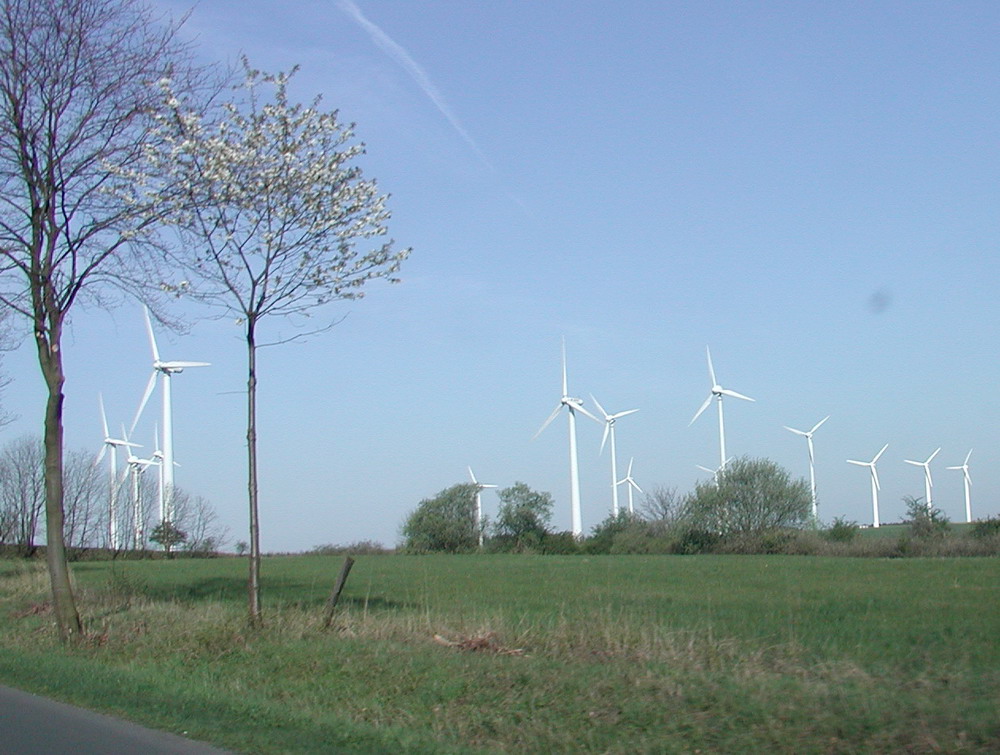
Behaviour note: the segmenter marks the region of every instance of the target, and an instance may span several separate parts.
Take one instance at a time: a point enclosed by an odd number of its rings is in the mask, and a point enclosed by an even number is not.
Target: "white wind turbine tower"
[[[633,497],[633,490],[643,493],[641,488],[632,477],[632,470],[634,459],[632,456],[629,463],[626,475],[623,479],[617,482],[618,485],[624,484],[628,484],[628,508],[629,514],[634,514]]]
[[[162,412],[163,434],[163,446],[161,471],[163,482],[161,490],[161,521],[170,519],[172,515],[171,497],[173,490],[173,446],[171,396],[171,379],[173,375],[181,373],[185,368],[209,366],[210,363],[187,361],[161,361],[152,328],[148,308],[144,308],[145,323],[153,357],[153,369],[138,410],[132,425],[133,431],[154,389],[157,378],[162,376],[162,389],[163,405]]]
[[[906,459],[906,463],[923,467],[924,471],[925,493],[925,500],[927,511],[930,512],[932,507],[932,490],[933,484],[930,469],[930,463],[941,450],[940,447],[930,455],[926,461],[922,462]]]
[[[569,429],[569,443],[571,498],[572,530],[574,537],[579,538],[583,535],[579,482],[578,456],[577,451],[575,414],[577,410],[594,420],[600,422],[598,418],[583,408],[583,403],[581,399],[569,396],[568,391],[565,348],[565,339],[563,339],[562,350],[562,393],[560,402],[533,437],[537,437],[555,418],[564,407],[567,409]]]
[[[809,460],[812,509],[812,516],[814,521],[817,521],[818,513],[816,487],[814,468],[814,456],[813,435],[819,427],[823,425],[829,418],[828,415],[807,431],[798,430],[788,426],[782,426],[787,430],[797,435],[804,436],[807,440]]]
[[[604,418],[604,432],[601,444],[601,453],[610,435],[611,472],[612,488],[612,513],[616,518],[619,512],[618,493],[618,486],[616,456],[616,444],[615,423],[618,418],[635,413],[638,409],[627,410],[613,414],[609,414],[591,393],[592,399]]]
[[[853,460],[847,460],[849,463],[861,466],[866,466],[870,468],[873,512],[873,527],[877,529],[880,525],[878,503],[878,492],[880,488],[876,467],[876,463],[887,448],[889,444],[885,444],[870,462],[865,462]]]
[[[717,381],[711,357],[710,350],[706,347],[707,358],[711,384],[710,393],[690,422],[689,427],[707,409],[713,398],[717,399],[719,422],[720,452],[720,471],[724,469],[727,462],[725,443],[723,408],[723,397],[727,396],[753,402],[754,399],[731,390],[723,388]]]
[[[481,490],[485,489],[494,489],[498,487],[496,484],[488,484],[480,483],[475,476],[470,465],[468,469],[471,480],[477,486],[476,491],[476,517],[475,522],[478,535],[478,543],[481,548],[483,544],[482,518]]]
[[[950,470],[962,470],[964,477],[965,508],[966,514],[966,522],[971,524],[971,498],[970,493],[971,479],[969,473],[969,468],[968,463],[972,452],[971,448],[961,466],[951,466],[946,468]]]
[[[102,448],[94,463],[99,464],[110,448],[109,465],[109,544],[112,549],[117,551],[120,547],[118,525],[117,497],[120,484],[117,474],[117,454],[118,448],[128,448],[136,445],[123,438],[114,438],[110,436],[103,399],[103,395],[99,394],[99,403],[104,440]]]
[[[140,484],[140,478],[143,472],[151,465],[159,465],[160,461],[155,457],[148,459],[139,458],[130,449],[127,461],[127,470],[122,482],[128,477],[131,483],[132,505],[133,541],[135,549],[139,549],[144,541],[144,528]]]

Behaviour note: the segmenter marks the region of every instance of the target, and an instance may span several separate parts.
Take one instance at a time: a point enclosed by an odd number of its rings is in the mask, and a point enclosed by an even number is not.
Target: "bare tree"
[[[218,521],[217,512],[206,499],[200,496],[192,496],[184,491],[175,488],[172,503],[173,516],[172,521],[188,535],[183,544],[184,549],[190,552],[213,552],[219,550],[225,543],[229,530]]]
[[[261,623],[256,404],[258,346],[259,329],[265,318],[291,318],[293,327],[300,325],[313,309],[333,300],[361,298],[364,284],[381,277],[391,282],[410,250],[393,251],[393,241],[382,242],[359,254],[356,243],[385,236],[389,212],[374,180],[366,180],[354,162],[364,151],[364,145],[353,142],[353,129],[338,122],[337,112],[321,112],[318,97],[309,107],[289,102],[287,88],[291,74],[268,75],[251,69],[244,59],[245,81],[213,117],[183,102],[183,97],[165,82],[165,98],[173,112],[161,120],[162,136],[174,146],[170,153],[149,152],[150,169],[177,195],[172,220],[191,243],[177,247],[195,251],[169,259],[190,279],[174,283],[172,290],[188,292],[234,316],[243,328],[247,351],[247,396],[248,493],[250,520],[249,619],[253,626]]]
[[[39,525],[45,502],[44,455],[40,440],[34,436],[23,436],[6,444],[0,452],[0,508],[6,512],[13,526],[8,538],[28,557],[35,551]]]
[[[175,27],[159,24],[137,0],[0,0],[0,301],[29,322],[47,392],[44,421],[47,557],[57,627],[64,642],[79,638],[82,628],[68,574],[64,537],[63,428],[64,372],[62,346],[63,327],[74,305],[88,297],[100,305],[99,294],[129,269],[128,251],[158,217],[151,205],[125,201],[115,185],[125,183],[112,167],[137,161],[150,136],[150,114],[160,102],[152,84],[168,74],[183,82],[186,50],[175,42]]]
[[[649,491],[640,505],[640,514],[642,518],[659,527],[668,528],[678,522],[684,515],[685,500],[678,495],[676,489],[662,486],[656,486]]]
[[[94,464],[93,454],[88,451],[79,449],[66,452],[64,463],[64,535],[67,546],[77,548],[96,547],[107,528],[101,526],[104,522],[103,515],[106,509],[104,497],[105,493],[103,470]]]

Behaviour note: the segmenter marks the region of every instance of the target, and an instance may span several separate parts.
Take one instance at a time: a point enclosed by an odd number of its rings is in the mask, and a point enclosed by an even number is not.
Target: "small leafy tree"
[[[476,525],[476,511],[475,496],[478,486],[472,483],[461,483],[445,489],[432,498],[421,501],[418,506],[408,517],[402,528],[406,549],[415,552],[430,552],[439,551],[455,553],[475,550],[478,546],[479,534]]]
[[[739,535],[757,535],[780,528],[799,528],[808,523],[811,515],[811,494],[808,482],[804,479],[792,480],[788,472],[770,460],[743,458],[730,462],[716,481],[699,483],[685,503],[685,517],[692,528],[712,532],[724,537]]]
[[[169,248],[168,263],[180,273],[178,281],[163,281],[165,289],[191,295],[233,316],[243,329],[247,356],[247,421],[249,532],[249,615],[251,626],[261,623],[257,431],[257,353],[261,327],[265,319],[283,318],[297,334],[314,309],[332,301],[362,298],[366,283],[381,278],[391,282],[410,250],[394,251],[392,240],[382,240],[390,214],[374,180],[365,179],[355,161],[364,153],[364,145],[353,141],[353,127],[340,123],[336,112],[322,112],[318,97],[308,106],[291,102],[287,92],[292,73],[266,74],[253,69],[244,58],[245,80],[217,113],[207,113],[185,102],[169,79],[160,80],[168,113],[158,119],[158,136],[170,144],[170,150],[148,150],[146,168],[135,172],[138,182],[150,174],[171,221],[187,243]],[[356,244],[377,240],[370,249],[359,251]],[[278,338],[279,344],[299,336]]]
[[[180,529],[170,521],[164,520],[155,526],[149,537],[150,541],[161,545],[169,556],[172,552],[173,548],[183,543],[187,540],[187,533]]]
[[[539,546],[551,523],[554,503],[550,493],[533,491],[529,486],[522,482],[517,482],[512,486],[498,491],[500,504],[494,529],[494,535],[515,549]]]
[[[836,517],[831,525],[826,529],[821,532],[822,537],[831,542],[841,542],[846,543],[851,542],[856,539],[860,530],[859,525],[855,522],[846,520],[842,517]]]
[[[947,535],[951,525],[946,515],[938,507],[929,507],[923,497],[904,496],[903,500],[907,511],[906,517],[910,524],[910,533],[916,538],[924,540],[942,538]]]

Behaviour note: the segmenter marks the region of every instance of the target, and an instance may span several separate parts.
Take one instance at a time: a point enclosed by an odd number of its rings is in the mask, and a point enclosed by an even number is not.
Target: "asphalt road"
[[[227,751],[171,734],[150,729],[118,719],[14,689],[0,686],[0,755],[141,755],[224,755]]]

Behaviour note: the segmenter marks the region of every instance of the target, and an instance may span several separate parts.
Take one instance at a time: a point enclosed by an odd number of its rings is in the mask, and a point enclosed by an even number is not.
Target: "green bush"
[[[684,516],[693,528],[716,533],[726,538],[736,535],[758,534],[790,528],[800,528],[811,520],[811,495],[809,485],[804,479],[792,480],[788,472],[770,460],[741,458],[727,465],[717,480],[699,483],[685,501]]]
[[[693,555],[713,552],[718,545],[721,539],[720,535],[709,530],[694,528],[684,528],[674,546],[674,552],[681,555]]]
[[[476,494],[478,486],[472,483],[462,483],[443,490],[435,497],[421,501],[418,506],[408,517],[402,528],[406,551],[413,553],[438,552],[467,552],[477,549],[479,535],[476,524]]]
[[[983,539],[1000,536],[1000,516],[998,516],[974,522],[969,533],[970,537]]]
[[[911,496],[904,496],[903,500],[907,508],[907,515],[910,526],[910,535],[918,540],[939,539],[945,537],[950,529],[950,524],[948,519],[941,510],[935,507],[928,506],[924,499]]]
[[[850,543],[856,539],[860,531],[860,526],[855,522],[846,520],[842,517],[836,517],[830,527],[822,531],[822,537],[831,542]]]
[[[541,540],[541,553],[549,555],[574,555],[581,552],[580,545],[572,532],[566,531],[553,533],[545,533]]]
[[[552,516],[554,502],[550,493],[534,491],[523,482],[517,482],[512,486],[498,491],[500,503],[496,522],[493,529],[494,537],[493,549],[515,552],[536,552],[540,546],[542,539],[547,532]]]

